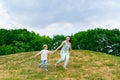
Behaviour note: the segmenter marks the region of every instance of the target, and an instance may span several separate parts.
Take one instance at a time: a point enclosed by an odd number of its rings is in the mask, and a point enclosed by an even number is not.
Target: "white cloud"
[[[26,28],[31,31],[32,30],[33,30],[31,27],[27,26],[23,26],[23,25],[19,23],[14,20],[14,16],[11,16],[9,13],[9,12],[4,6],[1,0],[0,2],[0,28],[11,29],[17,29],[22,28]]]
[[[57,34],[70,35],[73,33],[77,32],[79,30],[77,29],[76,29],[75,25],[73,23],[69,23],[65,22],[67,23],[55,23],[47,25],[43,28],[39,28],[35,30],[36,32],[41,34],[42,35],[48,35],[52,37],[52,36]]]
[[[6,8],[5,10],[2,4],[3,3],[0,3],[0,28],[11,28],[9,24],[10,16],[8,14]]]
[[[109,8],[117,8],[115,7],[120,8],[119,1],[120,0],[116,1],[112,0],[108,0],[107,2],[103,2],[103,5]]]
[[[120,25],[119,20],[104,20],[97,22],[98,21],[94,22],[93,21],[93,26],[96,27],[98,26],[99,28],[112,29],[116,29],[114,28],[120,29]]]
[[[71,1],[69,0],[64,1],[64,2],[60,0],[58,1],[54,1],[50,2],[50,4],[45,1],[40,0],[42,1],[34,0],[35,1],[29,0],[24,0],[24,2],[21,0],[12,0],[11,5],[10,2],[9,4],[10,0],[0,0],[0,28],[11,29],[25,28],[29,30],[30,31],[35,31],[35,32],[40,34],[41,35],[48,35],[52,37],[52,36],[57,34],[70,35],[77,32],[95,28],[106,28],[111,29],[116,28],[120,29],[120,22],[119,24],[120,18],[120,9],[119,0],[113,1],[115,0],[110,0],[96,1],[92,2],[92,0],[83,0],[81,1],[77,0],[73,2],[72,0]],[[22,6],[20,5],[23,4]],[[5,3],[7,4],[4,4]]]
[[[102,20],[104,21],[97,21],[99,22],[95,21],[90,21],[92,22],[87,24],[81,23],[77,23],[79,22],[73,23],[68,22],[64,23],[61,23],[57,22],[59,23],[55,23],[49,24],[47,25],[42,28],[36,28],[36,29],[34,28],[30,29],[40,34],[41,35],[49,35],[47,36],[54,37],[52,36],[58,34],[69,35],[74,34],[80,31],[85,31],[89,29],[101,28],[108,29],[116,29],[114,28],[120,29],[119,25],[120,25],[119,21],[109,20],[104,20],[106,21]]]
[[[9,14],[9,13],[5,7],[3,5],[1,1],[0,6],[0,28],[10,29],[15,27],[14,26],[16,25],[16,22],[14,22]]]

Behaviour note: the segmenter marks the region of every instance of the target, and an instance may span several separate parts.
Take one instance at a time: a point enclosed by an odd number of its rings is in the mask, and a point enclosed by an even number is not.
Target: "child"
[[[41,54],[41,62],[38,66],[39,69],[43,64],[44,66],[44,70],[47,71],[48,71],[48,69],[47,64],[48,66],[47,59],[47,55],[50,53],[54,53],[52,52],[48,50],[47,51],[48,47],[46,44],[44,45],[43,46],[44,49],[42,50],[33,57],[35,57]]]

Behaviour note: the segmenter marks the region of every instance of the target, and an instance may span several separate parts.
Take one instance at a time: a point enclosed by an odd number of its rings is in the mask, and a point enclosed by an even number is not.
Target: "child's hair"
[[[44,44],[43,47],[44,48],[48,46],[47,44]]]

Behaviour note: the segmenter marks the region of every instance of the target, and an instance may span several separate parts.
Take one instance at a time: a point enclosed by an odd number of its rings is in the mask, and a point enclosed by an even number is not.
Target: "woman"
[[[70,36],[66,36],[66,40],[61,43],[61,45],[55,50],[55,52],[61,48],[60,55],[61,55],[61,58],[55,63],[55,68],[60,63],[65,60],[63,68],[64,67],[64,69],[67,69],[66,65],[67,66],[69,60],[69,50],[72,50],[72,47],[71,47],[71,39],[70,39]],[[62,48],[61,47],[62,47]]]

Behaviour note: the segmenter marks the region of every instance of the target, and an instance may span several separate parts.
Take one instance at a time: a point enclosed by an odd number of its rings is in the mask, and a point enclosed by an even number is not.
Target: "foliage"
[[[12,30],[0,29],[0,55],[12,54],[15,53],[22,52],[37,51],[42,49],[43,44],[48,44],[50,50],[54,50],[55,49],[61,44],[64,39],[65,41],[65,36],[63,35],[56,35],[51,38],[48,36],[42,36],[34,32],[30,32],[25,29],[16,29]],[[120,31],[117,29],[110,30],[106,29],[102,29],[98,28],[97,29],[93,29],[86,31],[82,31],[77,33],[73,35],[71,35],[72,43],[72,48],[75,49],[82,49],[96,51],[108,53],[114,55],[120,55]]]
[[[10,30],[0,29],[0,55],[12,54],[14,53],[23,52],[34,51],[42,49],[43,44],[51,42],[51,39],[47,36],[39,36],[41,35],[34,33],[36,32],[30,32],[25,29],[20,29]]]
[[[106,29],[101,29],[97,28],[99,29],[90,30],[76,33],[72,38],[74,43],[73,44],[73,48],[76,49],[83,49],[97,51],[103,52],[115,55],[120,55],[120,31],[117,29],[110,30]]]

